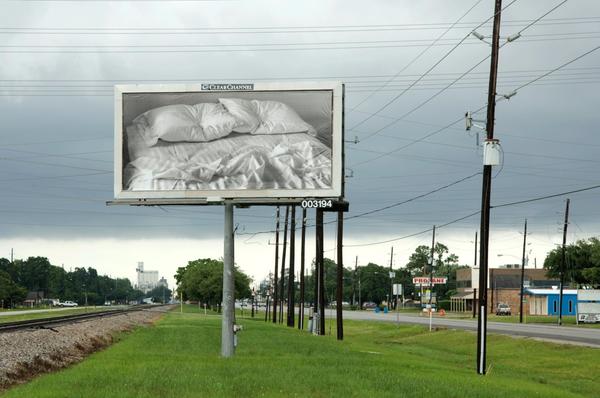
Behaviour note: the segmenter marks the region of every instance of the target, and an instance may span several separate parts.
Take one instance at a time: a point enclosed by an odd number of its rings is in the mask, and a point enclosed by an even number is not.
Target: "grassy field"
[[[98,311],[104,311],[110,308],[108,307],[89,307],[85,308],[76,308],[65,310],[49,310],[42,312],[28,313],[24,314],[10,315],[4,315],[0,316],[0,324],[2,323],[36,319],[55,317]]]
[[[600,350],[492,335],[489,340],[488,363],[490,367],[487,376],[476,376],[474,353],[476,335],[464,331],[440,330],[430,333],[420,326],[403,326],[374,322],[345,322],[345,340],[339,343],[334,336],[312,336],[307,333],[255,319],[244,318],[237,320],[245,327],[239,337],[239,346],[235,357],[226,360],[219,357],[220,335],[220,317],[200,314],[195,308],[192,313],[169,313],[153,327],[137,329],[106,350],[95,354],[83,362],[61,372],[40,377],[28,384],[11,389],[2,397],[124,397],[345,397],[514,397],[598,397],[597,377],[600,372]]]

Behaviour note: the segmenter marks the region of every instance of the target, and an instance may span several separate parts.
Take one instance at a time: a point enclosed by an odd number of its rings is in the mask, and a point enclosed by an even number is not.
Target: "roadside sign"
[[[400,296],[398,295],[402,295],[402,284],[393,284],[393,295]]]
[[[447,278],[445,277],[432,277],[434,278],[426,277],[413,277],[413,283],[414,285],[423,286],[428,286],[431,284],[446,284],[447,282]]]
[[[395,276],[395,272],[391,271],[390,270],[389,275],[390,279],[394,278]]]

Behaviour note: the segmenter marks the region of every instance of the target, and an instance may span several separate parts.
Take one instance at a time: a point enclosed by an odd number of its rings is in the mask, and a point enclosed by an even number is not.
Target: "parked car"
[[[501,303],[500,305],[499,303],[496,309],[496,315],[499,316],[505,315],[510,316],[511,314],[511,309],[509,305]]]
[[[367,309],[371,309],[376,307],[377,305],[376,303],[372,302],[364,302],[363,304],[363,308]]]
[[[59,306],[64,307],[76,307],[79,305],[76,302],[70,301],[59,302]]]

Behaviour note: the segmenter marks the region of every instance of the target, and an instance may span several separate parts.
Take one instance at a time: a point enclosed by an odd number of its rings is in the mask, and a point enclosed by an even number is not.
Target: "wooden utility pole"
[[[479,233],[475,232],[475,237],[474,254],[474,267],[478,266],[477,265],[477,248],[478,234]]]
[[[353,286],[352,287],[353,292],[352,299],[352,304],[353,306],[356,305],[356,284],[357,270],[358,256],[355,256],[355,262],[354,275],[352,279]]]
[[[565,281],[566,263],[566,242],[568,222],[569,213],[569,209],[570,199],[566,199],[566,206],[564,222],[563,233],[562,250],[561,273],[560,287],[559,306],[559,317],[558,322],[559,326],[562,325],[562,319],[563,297],[563,290]]]
[[[302,208],[302,217],[301,240],[300,277],[300,294],[299,313],[299,317],[298,328],[303,330],[304,326],[304,312],[305,290],[305,275],[304,277],[305,269],[305,244],[306,222],[306,208]]]
[[[286,206],[285,218],[284,225],[284,233],[283,248],[281,266],[280,287],[281,295],[279,313],[279,323],[283,323],[283,307],[284,303],[285,279],[285,265],[286,257],[287,237],[289,214],[289,206]]]
[[[280,211],[280,207],[277,205],[276,212],[275,247],[275,261],[274,276],[274,280],[273,289],[274,287],[273,296],[273,312],[272,319],[273,323],[277,323],[277,315],[278,293],[278,273],[279,251],[279,231]]]
[[[324,275],[323,241],[323,210],[318,208],[316,211],[316,262],[318,273],[318,307],[319,329],[319,335],[325,335],[325,298]]]
[[[524,288],[524,279],[526,260],[526,248],[527,226],[527,219],[525,219],[524,230],[523,246],[522,257],[521,282],[520,287],[520,301],[519,322],[522,323],[523,321],[523,310]]]
[[[487,291],[489,235],[490,215],[491,181],[492,166],[484,163],[483,170],[480,241],[480,262],[479,285],[479,310],[477,336],[477,373],[482,375],[486,374],[487,317]],[[494,135],[496,92],[501,14],[502,4],[502,0],[495,0],[490,69],[487,106],[487,118],[486,123],[487,141],[494,140]]]
[[[393,300],[393,281],[392,277],[393,267],[393,253],[394,249],[392,245],[391,249],[390,258],[389,270],[390,288],[389,293],[388,308],[392,310],[392,306],[391,304]]]
[[[294,327],[295,321],[295,284],[295,250],[296,206],[292,204],[291,209],[290,238],[290,253],[288,277],[288,283],[287,316],[287,327]]]
[[[430,308],[432,303],[433,289],[433,273],[434,261],[435,261],[434,257],[435,251],[434,252],[435,244],[435,235],[436,227],[437,226],[433,225],[432,234],[431,258],[430,261],[430,282],[429,287],[430,291],[429,298],[429,302]]]
[[[337,340],[343,340],[343,314],[342,310],[343,294],[343,222],[343,212],[341,209],[337,214],[337,292],[336,312],[337,328]]]

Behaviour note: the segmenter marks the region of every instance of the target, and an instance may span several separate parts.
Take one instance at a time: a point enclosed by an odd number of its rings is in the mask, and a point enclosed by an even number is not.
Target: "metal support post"
[[[234,247],[233,206],[232,202],[225,202],[225,209],[224,232],[223,283],[223,298],[222,296],[223,307],[221,339],[221,356],[226,358],[233,356],[235,352],[234,341]]]

